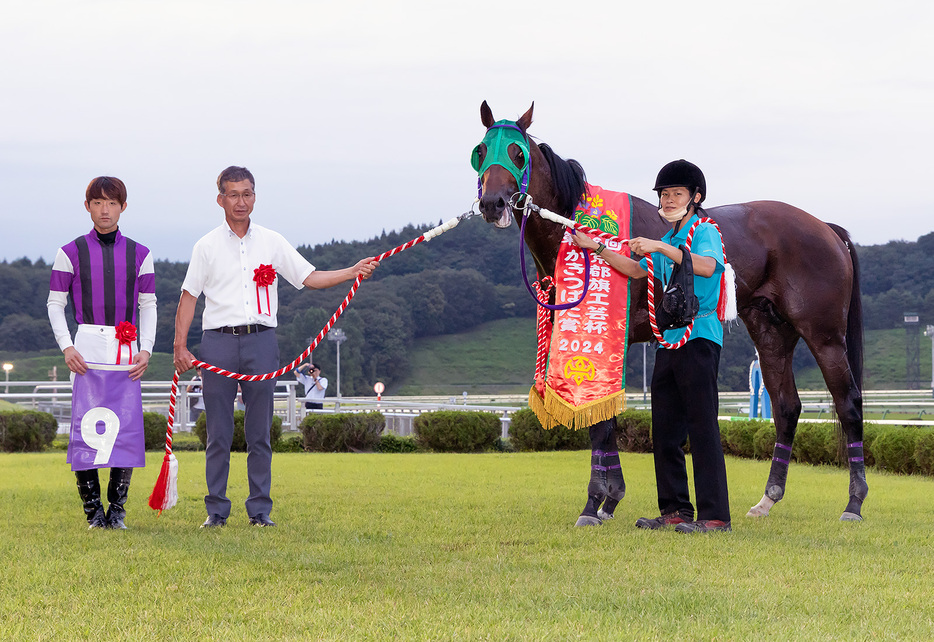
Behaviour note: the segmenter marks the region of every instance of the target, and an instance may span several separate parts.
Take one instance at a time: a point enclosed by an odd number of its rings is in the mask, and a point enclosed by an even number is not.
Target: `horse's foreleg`
[[[591,460],[591,473],[587,492],[588,498],[583,510],[575,525],[580,526],[589,526],[602,524],[602,520],[612,518],[616,506],[625,494],[625,484],[621,470],[616,442],[615,419],[596,423],[589,428],[592,447]]]

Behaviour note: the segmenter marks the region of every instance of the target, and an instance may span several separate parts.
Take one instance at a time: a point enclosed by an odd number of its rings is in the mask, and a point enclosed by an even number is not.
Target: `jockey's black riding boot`
[[[108,528],[117,529],[127,529],[124,523],[125,513],[124,507],[128,497],[130,482],[133,470],[132,468],[111,468],[110,481],[108,487],[107,497],[109,502],[109,507],[107,511],[107,524]]]
[[[623,474],[622,474],[620,461],[618,452],[606,452],[601,458],[601,465],[606,468],[607,488],[607,496],[602,508],[598,512],[598,516],[601,520],[610,519],[613,517],[616,507],[625,495],[626,488]]]
[[[106,515],[101,500],[98,469],[75,471],[79,495],[83,503],[83,507],[90,529],[106,527]]]

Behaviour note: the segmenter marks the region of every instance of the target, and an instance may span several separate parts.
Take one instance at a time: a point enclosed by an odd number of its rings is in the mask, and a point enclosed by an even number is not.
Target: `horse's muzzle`
[[[479,207],[485,221],[493,224],[498,228],[508,228],[512,222],[512,213],[507,201],[503,196],[492,196],[484,195],[480,200]]]

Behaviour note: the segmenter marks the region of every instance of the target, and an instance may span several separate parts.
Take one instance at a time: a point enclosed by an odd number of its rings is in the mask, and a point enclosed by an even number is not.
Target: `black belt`
[[[214,331],[237,336],[257,333],[273,329],[272,327],[258,324],[252,325],[228,326],[212,329]]]

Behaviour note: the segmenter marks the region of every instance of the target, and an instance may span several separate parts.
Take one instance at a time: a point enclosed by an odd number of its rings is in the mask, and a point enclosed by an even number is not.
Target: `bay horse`
[[[762,499],[746,515],[763,518],[784,497],[789,463],[801,407],[791,363],[796,345],[802,338],[815,358],[831,394],[846,443],[850,477],[848,501],[840,521],[861,521],[861,507],[868,493],[863,457],[862,388],[863,352],[859,265],[854,246],[844,228],[823,222],[792,205],[773,201],[758,201],[704,209],[721,229],[727,257],[735,269],[738,313],[758,350],[764,384],[772,400],[776,439],[770,471]],[[529,158],[525,158],[521,145],[510,144],[507,153],[515,168],[492,164],[479,178],[480,210],[485,220],[499,228],[509,227],[514,217],[519,223],[522,212],[513,208],[515,194],[520,191],[515,175],[526,167],[527,192],[535,204],[571,219],[587,188],[584,170],[577,161],[561,159],[547,144],[530,142],[528,134],[535,103],[514,123],[526,140]],[[564,227],[531,214],[526,221],[526,243],[533,257],[539,278],[553,275]],[[588,504],[577,524],[599,524],[600,519],[610,518],[626,486],[598,480],[592,475],[588,490]],[[628,344],[652,341],[647,302],[647,278],[630,281],[631,295]],[[631,235],[659,239],[671,228],[658,214],[658,206],[631,196]],[[606,447],[608,432],[615,450],[615,424],[600,430],[590,426],[594,454]],[[485,100],[480,107],[481,123],[489,130],[496,122]],[[487,150],[482,142],[474,152],[476,165],[482,165]]]

